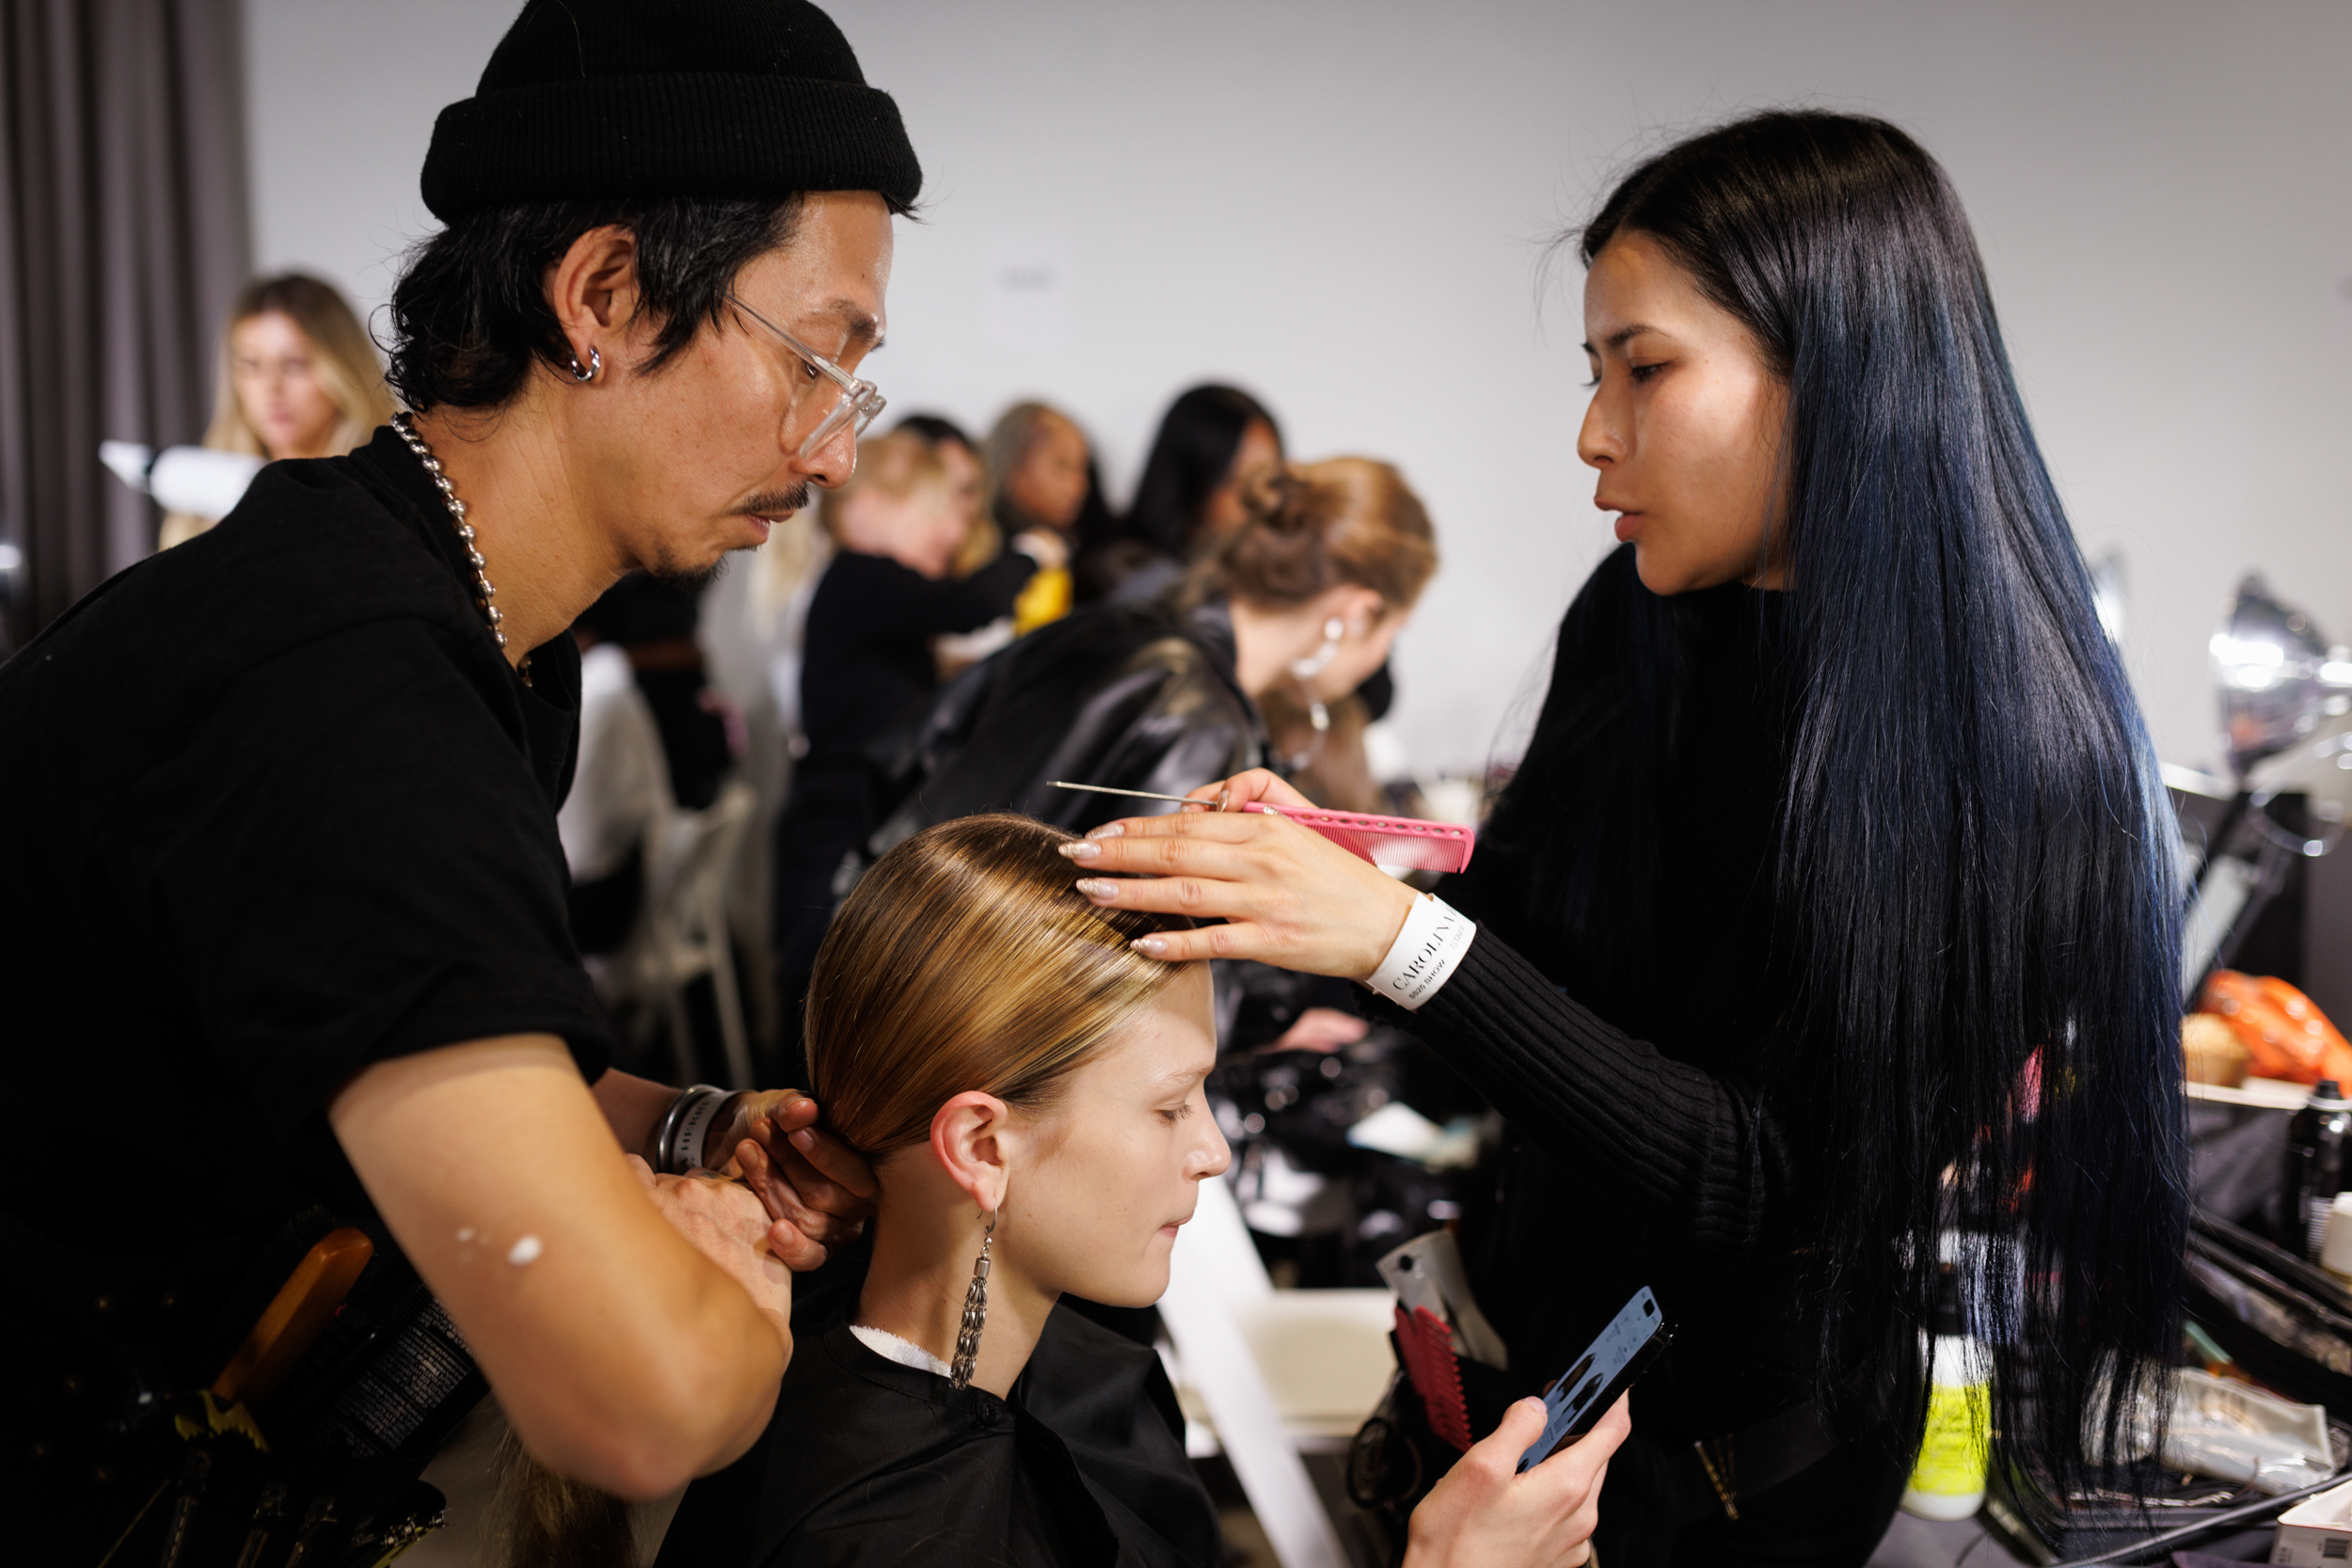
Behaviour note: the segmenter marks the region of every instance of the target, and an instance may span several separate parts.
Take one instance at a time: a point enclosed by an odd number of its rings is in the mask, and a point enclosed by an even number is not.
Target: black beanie
[[[834,22],[807,0],[530,0],[494,52],[471,98],[447,106],[437,118],[421,178],[423,201],[444,222],[488,207],[547,200],[683,197],[761,199],[817,190],[874,190],[898,210],[912,206],[920,188],[920,167],[891,97],[866,85],[853,52]]]

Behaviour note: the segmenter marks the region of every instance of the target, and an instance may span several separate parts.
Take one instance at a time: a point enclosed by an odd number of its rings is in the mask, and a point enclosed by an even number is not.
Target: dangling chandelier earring
[[[950,1371],[950,1387],[961,1390],[970,1386],[987,1310],[987,1288],[996,1212],[987,1213],[987,1226],[967,1293]]]
[[[1311,684],[1337,657],[1346,627],[1342,618],[1334,616],[1327,619],[1323,628],[1325,641],[1315,654],[1293,661],[1289,667],[1290,673],[1301,685],[1308,699],[1310,721],[1318,736],[1327,731],[1329,721],[1327,705],[1315,693]]]

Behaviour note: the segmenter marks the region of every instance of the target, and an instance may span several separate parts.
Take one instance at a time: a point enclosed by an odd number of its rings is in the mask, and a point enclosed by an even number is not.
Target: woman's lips
[[[1618,542],[1622,543],[1633,541],[1641,527],[1644,515],[1634,512],[1622,512],[1617,515],[1613,526],[1613,535]]]

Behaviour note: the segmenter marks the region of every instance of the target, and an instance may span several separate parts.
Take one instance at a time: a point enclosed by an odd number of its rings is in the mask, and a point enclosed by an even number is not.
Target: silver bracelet
[[[717,1113],[729,1097],[729,1091],[707,1085],[695,1085],[678,1093],[663,1118],[657,1139],[657,1168],[664,1174],[682,1175],[701,1164],[704,1141]]]

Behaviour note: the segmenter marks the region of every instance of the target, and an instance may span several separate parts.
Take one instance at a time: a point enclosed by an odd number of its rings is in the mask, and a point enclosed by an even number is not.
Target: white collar
[[[866,1325],[851,1324],[850,1331],[868,1349],[886,1359],[918,1370],[927,1370],[940,1376],[949,1376],[951,1370],[948,1363],[938,1358],[921,1347],[886,1331]]]

